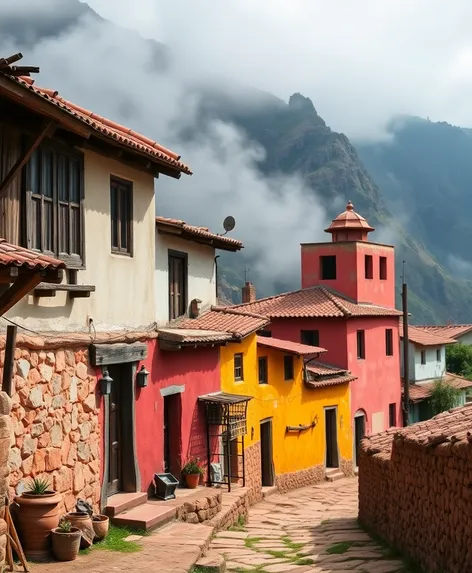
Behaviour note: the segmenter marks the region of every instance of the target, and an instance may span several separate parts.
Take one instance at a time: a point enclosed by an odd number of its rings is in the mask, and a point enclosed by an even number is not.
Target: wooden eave
[[[242,246],[232,245],[214,238],[210,239],[210,238],[201,237],[169,223],[158,222],[156,224],[158,229],[158,233],[168,235],[177,236],[184,240],[201,244],[207,245],[215,249],[223,250],[232,252],[236,252],[245,247]]]

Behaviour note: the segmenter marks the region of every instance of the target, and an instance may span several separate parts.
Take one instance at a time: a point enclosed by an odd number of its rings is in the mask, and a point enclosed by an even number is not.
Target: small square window
[[[294,369],[293,356],[291,355],[287,355],[285,356],[284,357],[284,379],[287,380],[293,380],[294,378]]]
[[[269,330],[263,330],[258,333],[261,336],[268,337],[272,337],[272,332]]]
[[[365,359],[365,331],[363,330],[358,330],[357,333],[357,358],[360,359]]]
[[[424,350],[422,351],[421,352],[421,365],[425,365],[426,363],[426,351]]]
[[[300,333],[300,337],[301,343],[306,345],[319,347],[319,331],[317,330],[301,330]]]
[[[393,330],[391,329],[386,329],[385,332],[386,352],[386,356],[393,356]]]
[[[379,276],[380,280],[387,280],[387,258],[382,256],[379,259]]]
[[[436,358],[437,362],[441,362],[441,349],[437,349],[436,352]]]
[[[239,353],[234,355],[234,379],[237,381],[242,381],[244,376],[243,369],[243,353]]]
[[[373,256],[371,255],[365,255],[365,278],[368,279],[373,279]]]
[[[320,256],[320,272],[321,280],[336,280],[336,256]]]
[[[267,357],[259,357],[258,362],[258,374],[259,384],[268,384],[268,368]]]
[[[397,424],[396,417],[396,405],[395,403],[391,403],[390,405],[389,403],[389,426],[394,428]]]

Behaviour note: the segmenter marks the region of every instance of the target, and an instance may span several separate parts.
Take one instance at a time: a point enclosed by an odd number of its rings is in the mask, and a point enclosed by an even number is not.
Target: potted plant
[[[59,505],[62,500],[62,496],[51,489],[47,479],[38,478],[34,478],[21,495],[15,497],[15,502],[19,505],[18,514],[18,520],[20,533],[24,551],[26,556],[33,559],[41,559],[48,555],[51,541],[50,531],[54,529],[59,525]]]
[[[59,561],[72,561],[76,559],[80,547],[81,537],[81,531],[77,528],[71,526],[73,525],[63,517],[59,523],[58,527],[53,529],[51,532],[52,540],[52,548],[55,559]]]
[[[95,534],[95,541],[99,541],[105,538],[108,532],[109,528],[109,520],[108,516],[100,514],[92,515],[92,523]]]
[[[201,476],[203,475],[204,471],[201,463],[200,463],[198,458],[193,458],[186,463],[182,469],[182,473],[184,476],[187,488],[192,489],[197,488]]]

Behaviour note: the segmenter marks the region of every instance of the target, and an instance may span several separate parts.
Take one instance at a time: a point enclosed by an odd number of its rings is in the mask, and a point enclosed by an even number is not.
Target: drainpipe
[[[306,361],[304,361],[303,372],[303,378],[302,382],[304,383],[306,382],[308,377],[306,368],[309,363],[314,360],[317,360],[319,357],[321,353],[317,353],[317,354],[308,360]]]
[[[215,269],[215,281],[216,301],[217,306],[218,304],[218,263],[217,259],[221,256],[220,255],[216,255],[214,259]]]

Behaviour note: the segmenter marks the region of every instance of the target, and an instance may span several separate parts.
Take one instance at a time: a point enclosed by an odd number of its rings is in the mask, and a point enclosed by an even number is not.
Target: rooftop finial
[[[354,208],[352,202],[349,200],[347,204],[346,209],[348,211],[353,211]]]

